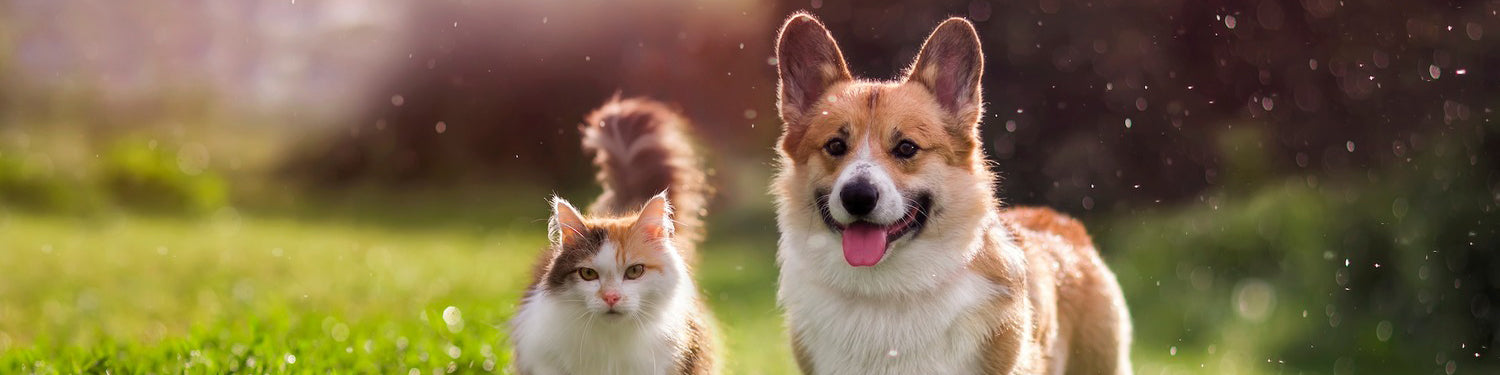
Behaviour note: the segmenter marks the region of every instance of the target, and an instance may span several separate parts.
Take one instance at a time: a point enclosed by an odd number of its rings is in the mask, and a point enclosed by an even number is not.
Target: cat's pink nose
[[[601,293],[601,297],[606,304],[611,307],[615,306],[621,298],[620,294],[617,292],[610,291]]]

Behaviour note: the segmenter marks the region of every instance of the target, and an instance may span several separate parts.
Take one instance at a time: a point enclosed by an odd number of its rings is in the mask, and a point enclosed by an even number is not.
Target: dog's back
[[[1013,235],[1013,240],[1027,254],[1029,289],[1037,324],[1036,341],[1043,346],[1042,351],[1047,367],[1054,369],[1066,368],[1066,374],[1128,374],[1132,369],[1116,367],[1130,363],[1128,356],[1132,329],[1122,292],[1114,275],[1102,261],[1083,225],[1075,219],[1048,208],[1032,207],[1018,207],[1001,211],[1002,219]]]

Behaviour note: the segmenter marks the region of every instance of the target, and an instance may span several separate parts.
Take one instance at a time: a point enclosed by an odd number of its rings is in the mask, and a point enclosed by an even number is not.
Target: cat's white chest
[[[611,317],[601,316],[590,319],[579,312],[544,300],[529,305],[518,314],[512,339],[517,347],[516,367],[524,374],[543,375],[668,374],[676,367],[675,354],[671,350],[676,347],[663,332],[671,327],[647,325],[641,326],[629,321],[607,321]]]
[[[850,298],[830,289],[802,284],[794,280],[784,280],[780,295],[789,315],[791,328],[801,344],[819,375],[852,374],[976,374],[981,370],[980,354],[990,330],[972,314],[993,295],[994,288],[980,276],[965,272],[952,284],[930,297],[905,302]]]

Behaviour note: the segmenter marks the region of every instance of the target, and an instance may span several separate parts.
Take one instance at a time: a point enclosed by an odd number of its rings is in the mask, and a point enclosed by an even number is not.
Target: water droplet
[[[453,333],[459,333],[464,327],[464,322],[461,311],[456,306],[448,306],[443,312],[442,317],[447,326],[448,330]]]
[[[1005,128],[1008,132],[1012,132],[1012,133],[1016,131],[1018,127],[1016,121],[1012,120],[1008,120],[1005,124]]]
[[[1269,97],[1265,97],[1267,98],[1262,98],[1261,103],[1263,109],[1268,112],[1273,110],[1274,106],[1274,100]]]
[[[1434,65],[1429,65],[1428,69],[1428,73],[1431,78],[1435,80],[1441,78],[1441,70],[1438,66]]]
[[[1276,290],[1267,282],[1254,278],[1244,280],[1237,285],[1234,292],[1234,297],[1239,315],[1246,319],[1257,322],[1265,320],[1275,309],[1277,298]]]
[[[1354,142],[1350,141],[1346,141],[1346,149],[1348,152],[1352,152],[1355,150],[1355,146]]]
[[[1237,24],[1236,18],[1232,15],[1224,16],[1224,25],[1229,29],[1235,29]]]
[[[338,323],[333,326],[330,332],[330,336],[337,342],[343,342],[347,340],[350,333],[350,330],[347,324],[342,323]]]
[[[285,357],[285,362],[288,364],[294,364],[296,361],[296,356],[292,354],[286,354]]]
[[[395,106],[399,107],[403,105],[405,100],[403,96],[401,95],[394,95],[390,98],[390,102],[391,102],[393,106]]]
[[[445,122],[440,121],[435,124],[435,129],[436,133],[441,134],[445,133],[447,126]]]
[[[179,170],[185,174],[192,176],[200,175],[207,170],[209,166],[211,158],[209,151],[204,145],[197,143],[190,143],[181,147],[178,151],[176,157]]]
[[[1169,353],[1171,356],[1175,356],[1177,353],[1177,349],[1175,346],[1171,346],[1169,349]]]

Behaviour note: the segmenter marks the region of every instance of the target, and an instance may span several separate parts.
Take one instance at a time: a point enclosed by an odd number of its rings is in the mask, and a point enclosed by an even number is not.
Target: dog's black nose
[[[863,216],[870,213],[876,206],[879,196],[878,191],[874,185],[866,181],[859,180],[851,182],[843,188],[839,194],[843,206],[847,212],[854,216]]]

